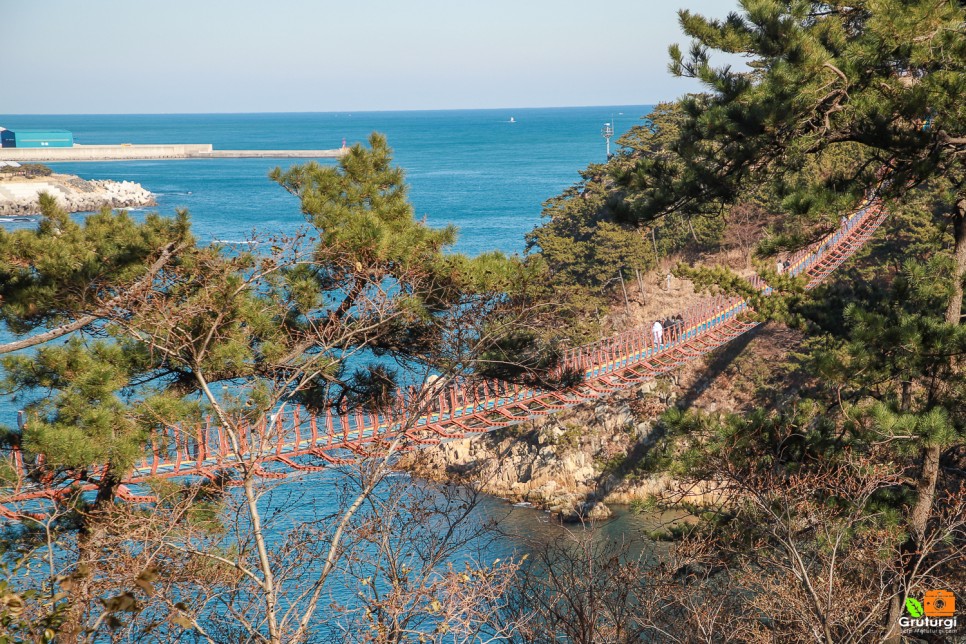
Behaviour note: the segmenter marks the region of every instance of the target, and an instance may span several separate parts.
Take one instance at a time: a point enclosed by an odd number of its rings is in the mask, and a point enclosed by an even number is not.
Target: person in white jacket
[[[663,342],[663,326],[659,320],[655,321],[652,327],[652,334],[655,347],[656,346],[660,346]]]

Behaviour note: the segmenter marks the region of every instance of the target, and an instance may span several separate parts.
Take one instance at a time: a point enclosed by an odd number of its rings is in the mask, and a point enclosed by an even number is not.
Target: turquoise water
[[[0,116],[0,125],[10,128],[62,128],[72,130],[77,143],[212,143],[216,149],[328,149],[365,140],[371,131],[386,133],[397,163],[405,168],[416,213],[434,226],[454,224],[461,230],[456,250],[472,254],[493,250],[519,254],[524,248],[524,234],[538,225],[543,202],[579,180],[579,171],[591,163],[606,160],[601,127],[614,119],[619,136],[650,110],[646,105],[580,108],[312,114]],[[56,170],[89,178],[137,181],[158,196],[157,210],[167,215],[182,207],[190,210],[196,235],[203,242],[240,240],[253,233],[292,233],[304,224],[296,199],[266,178],[270,168],[291,165],[293,160],[249,159],[188,160],[49,164]],[[484,506],[484,514],[499,519],[507,535],[488,550],[497,557],[527,549],[528,536],[544,541],[559,537],[562,529],[539,512],[491,500]],[[311,520],[313,512],[331,509],[335,471],[309,476],[296,486],[314,497],[317,505],[285,509],[289,521]],[[600,539],[622,540],[655,520],[624,513],[599,531]],[[16,406],[0,399],[0,424],[13,424]],[[0,341],[10,337],[0,331]]]
[[[218,149],[327,149],[364,141],[373,130],[385,134],[411,185],[410,196],[418,215],[436,227],[455,223],[462,231],[456,250],[473,254],[489,250],[523,252],[523,235],[539,223],[542,203],[579,179],[578,172],[592,162],[605,161],[605,143],[600,131],[604,123],[614,120],[619,136],[651,109],[647,106],[578,107],[574,108],[293,114],[207,115],[96,115],[0,116],[0,125],[9,128],[62,128],[72,130],[77,144],[146,143],[211,143]],[[297,161],[289,159],[214,159],[198,160],[62,163],[50,164],[56,171],[77,174],[83,177],[136,181],[158,195],[158,211],[167,214],[182,206],[191,211],[196,232],[201,241],[241,239],[255,230],[266,233],[292,232],[304,223],[295,198],[267,179],[267,172],[278,164],[285,168]]]

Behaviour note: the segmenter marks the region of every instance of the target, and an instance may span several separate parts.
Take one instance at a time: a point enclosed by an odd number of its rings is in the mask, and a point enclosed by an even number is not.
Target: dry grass
[[[628,299],[625,304],[623,293],[619,286],[612,300],[612,309],[601,320],[605,336],[632,328],[648,328],[654,321],[681,313],[690,307],[709,301],[713,296],[707,292],[699,294],[691,281],[672,276],[669,289],[666,276],[674,267],[683,262],[693,265],[712,266],[724,266],[735,271],[740,275],[749,277],[754,274],[749,255],[737,250],[725,250],[717,253],[706,255],[701,262],[685,262],[686,258],[680,255],[672,256],[657,269],[642,273],[641,278],[644,287],[634,278],[625,281]]]

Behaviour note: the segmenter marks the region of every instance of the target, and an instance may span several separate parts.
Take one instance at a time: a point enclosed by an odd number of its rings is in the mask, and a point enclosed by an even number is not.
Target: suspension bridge
[[[190,427],[168,427],[153,436],[143,458],[124,477],[117,494],[122,500],[150,503],[157,499],[134,491],[151,478],[220,478],[246,463],[260,476],[276,479],[297,471],[316,471],[345,462],[397,440],[407,446],[429,444],[491,431],[575,406],[645,382],[703,356],[760,324],[749,318],[750,306],[743,298],[718,296],[679,313],[684,323],[665,331],[663,337],[655,338],[648,329],[634,329],[565,352],[559,369],[582,376],[574,386],[556,390],[530,388],[499,381],[457,382],[430,394],[430,404],[420,405],[421,412],[407,412],[406,399],[384,413],[358,410],[341,412],[330,409],[323,414],[310,414],[297,407],[250,425],[240,425],[233,443],[223,427],[210,421]],[[866,243],[887,216],[880,198],[874,192],[837,229],[812,246],[791,256],[786,273],[804,277],[811,290]],[[60,474],[56,480],[44,465],[43,455],[26,455],[16,447],[7,456],[20,482],[0,493],[0,518],[14,521],[29,515],[23,504],[61,499],[75,493],[95,490],[107,467],[94,465],[83,472]],[[772,288],[755,275],[750,285],[766,296]]]

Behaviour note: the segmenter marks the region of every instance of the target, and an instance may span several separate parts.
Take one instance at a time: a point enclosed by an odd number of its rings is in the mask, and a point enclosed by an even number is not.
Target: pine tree
[[[948,233],[934,235],[922,216],[898,219],[915,227],[900,232],[908,240],[933,239],[920,260],[904,263],[901,254],[892,258],[893,266],[903,265],[892,302],[872,300],[849,307],[837,328],[821,327],[821,305],[799,312],[841,341],[837,354],[816,353],[826,378],[847,388],[866,412],[863,422],[845,427],[859,443],[877,431],[882,441],[916,445],[918,458],[905,466],[915,476],[897,504],[905,510],[904,528],[907,536],[898,553],[902,569],[893,582],[894,599],[885,626],[889,638],[898,641],[899,602],[931,526],[942,454],[962,444],[966,421],[963,417],[962,346],[963,285],[966,278],[966,125],[966,6],[961,2],[889,1],[856,3],[762,0],[746,0],[724,20],[711,20],[685,10],[680,13],[682,28],[694,40],[687,54],[672,46],[671,72],[701,80],[709,92],[680,100],[686,116],[672,147],[685,163],[679,167],[643,158],[623,181],[637,190],[635,215],[643,221],[700,210],[707,201],[732,202],[748,192],[751,184],[768,184],[789,216],[776,227],[796,233],[785,239],[811,240],[831,229],[840,213],[855,204],[874,185],[890,207],[901,212],[915,206],[943,215]],[[741,55],[748,60],[747,69],[713,66],[713,52]],[[728,286],[728,276],[705,274],[706,282]]]
[[[681,25],[694,40],[688,56],[673,46],[671,70],[676,74],[700,79],[711,92],[681,99],[686,116],[673,147],[687,162],[685,171],[643,159],[635,170],[640,177],[637,215],[644,219],[697,209],[709,198],[733,200],[752,182],[774,179],[780,185],[785,203],[800,213],[817,213],[833,220],[844,206],[880,183],[886,166],[889,174],[879,189],[891,200],[903,201],[928,191],[949,216],[954,239],[955,268],[946,316],[955,324],[962,315],[962,282],[966,265],[966,199],[962,158],[966,149],[966,109],[959,98],[966,89],[966,41],[963,3],[898,1],[869,4],[769,1],[740,3],[742,10],[719,22],[681,11]],[[840,149],[855,159],[847,174],[816,176],[800,172],[811,158],[835,153]],[[750,70],[714,67],[710,56],[714,50],[748,57]],[[797,182],[780,184],[792,175]]]
[[[48,193],[40,196],[41,222],[37,229],[10,232],[0,229],[0,319],[13,333],[24,337],[0,346],[0,355],[63,337],[121,313],[151,285],[151,281],[183,251],[193,245],[186,212],[169,219],[152,214],[142,223],[135,222],[125,211],[102,210],[77,223]]]

